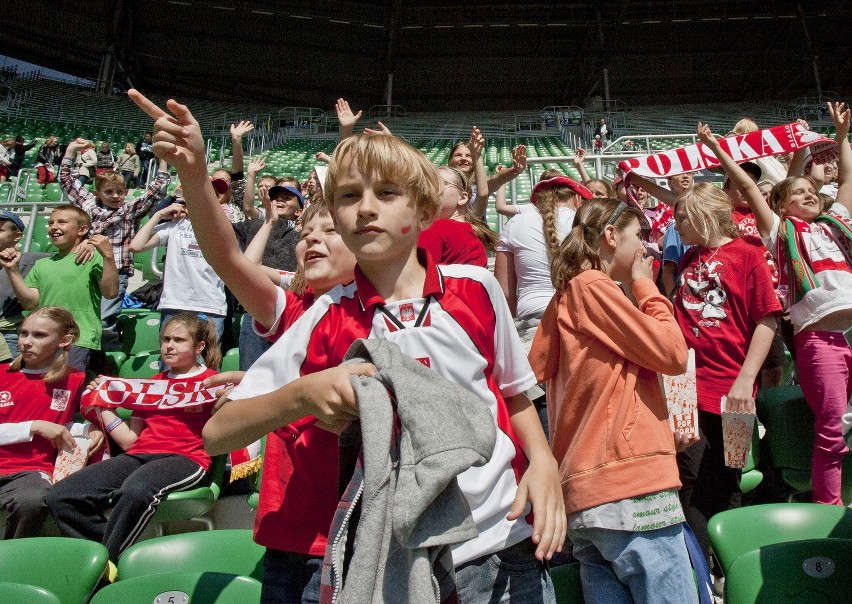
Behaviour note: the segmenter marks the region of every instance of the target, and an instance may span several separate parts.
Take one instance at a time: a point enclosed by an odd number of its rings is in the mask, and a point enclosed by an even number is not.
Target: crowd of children
[[[488,176],[483,161],[484,138],[476,127],[439,168],[384,126],[354,133],[361,114],[338,100],[341,141],[304,187],[291,178],[262,175],[263,158],[252,159],[243,175],[242,139],[253,127],[248,121],[231,126],[234,154],[231,169],[208,173],[204,140],[190,109],[171,100],[164,110],[133,90],[129,96],[155,123],[144,152],[157,154],[160,169],[142,196],[126,200],[128,183],[145,175],[133,145],[94,178],[93,193],[86,186],[92,143],[73,140],[59,164],[59,182],[71,202],[54,208],[47,226],[56,255],[30,259],[15,249],[25,226],[15,213],[0,212],[1,327],[10,351],[1,350],[0,426],[0,506],[8,510],[5,538],[35,535],[50,513],[62,534],[104,542],[113,561],[139,537],[165,494],[209,481],[211,459],[267,437],[254,539],[265,548],[263,602],[327,602],[329,531],[347,475],[339,466],[338,434],[360,415],[354,382],[382,378],[370,363],[343,363],[351,344],[360,338],[387,340],[431,370],[470,391],[493,418],[496,443],[488,461],[456,476],[478,536],[452,547],[457,602],[556,602],[547,565],[571,553],[580,563],[585,602],[698,602],[686,540],[693,532],[711,562],[706,522],[714,514],[740,505],[740,471],[725,464],[721,411],[754,413],[756,388],[773,384],[787,314],[798,379],[814,416],[813,501],[840,505],[840,467],[847,450],[840,420],[852,395],[852,349],[843,334],[852,327],[852,155],[848,140],[850,112],[842,103],[828,105],[836,130],[837,170],[830,203],[817,195],[832,171],[794,159],[781,182],[765,181],[775,164],[737,163],[703,123],[696,137],[725,173],[725,186],[694,182],[691,173],[672,175],[666,188],[632,173],[610,182],[547,171],[533,189],[529,205],[506,205],[504,186],[527,167],[524,147],[513,150],[513,165]],[[100,349],[101,330],[113,330],[137,252],[168,245],[160,304],[162,370],[152,380],[227,388],[214,407],[134,410],[129,420],[82,397],[89,351]],[[686,371],[690,349],[695,359],[698,438],[672,432],[658,374],[677,375]],[[70,431],[76,411],[91,421],[89,455],[111,442],[120,455],[89,465],[54,484],[51,475],[57,452],[76,446]],[[216,374],[227,310],[226,289],[246,312],[240,344],[243,374]],[[481,219],[490,193],[496,194],[498,211],[511,216],[498,238]],[[39,181],[51,181],[59,153],[47,143],[39,154]],[[169,179],[168,165],[177,170],[182,189],[162,202]],[[112,378],[100,376],[88,384],[96,391]],[[496,253],[493,275],[488,269],[488,254]]]

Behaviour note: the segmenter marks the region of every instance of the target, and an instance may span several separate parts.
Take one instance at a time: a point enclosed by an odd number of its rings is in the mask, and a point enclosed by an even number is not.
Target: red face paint
[[[406,235],[411,231],[412,227],[411,225],[409,225],[402,227],[401,232],[404,235]]]

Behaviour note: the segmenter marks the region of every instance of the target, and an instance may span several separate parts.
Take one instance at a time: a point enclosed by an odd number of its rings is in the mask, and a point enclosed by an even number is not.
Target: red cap
[[[594,195],[588,188],[576,181],[566,176],[558,176],[547,180],[543,180],[536,184],[532,191],[531,202],[535,204],[535,198],[538,192],[551,188],[561,186],[565,186],[569,188],[579,195],[582,199],[587,200],[593,199]]]

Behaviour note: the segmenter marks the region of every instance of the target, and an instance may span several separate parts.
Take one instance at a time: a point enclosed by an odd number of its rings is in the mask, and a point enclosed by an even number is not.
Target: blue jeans
[[[247,312],[243,317],[240,331],[239,340],[240,362],[239,367],[240,371],[247,371],[256,360],[265,352],[270,348],[271,344],[265,339],[257,335],[253,329],[253,319]]]
[[[113,299],[102,298],[100,309],[103,329],[108,330],[114,330],[118,316],[121,310],[124,297],[128,287],[129,276],[127,274],[119,273],[119,294]]]
[[[635,603],[674,604],[698,604],[698,596],[681,524],[655,530],[639,532],[614,530],[601,528],[569,529],[569,537],[573,545],[574,556],[580,561],[584,600],[588,604],[631,604]]]
[[[554,589],[546,565],[535,558],[535,546],[530,538],[494,554],[483,556],[455,567],[459,604],[491,604],[506,603],[527,604],[556,604]]]
[[[12,359],[16,358],[19,354],[18,346],[18,342],[19,336],[17,330],[13,332],[3,332],[4,339],[5,339],[11,353]]]
[[[267,548],[264,558],[264,568],[262,586],[261,604],[319,604],[322,564],[323,558]]]

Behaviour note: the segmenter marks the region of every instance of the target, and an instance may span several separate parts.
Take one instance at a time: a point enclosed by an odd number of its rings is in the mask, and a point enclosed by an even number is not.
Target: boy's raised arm
[[[837,179],[839,184],[836,198],[836,202],[842,204],[852,214],[852,149],[848,140],[848,135],[850,128],[850,109],[843,103],[828,103],[828,107],[836,128],[836,138],[839,154]]]
[[[244,157],[242,145],[242,140],[244,136],[254,129],[254,125],[250,121],[244,120],[230,126],[230,130],[232,141],[232,157],[231,174],[238,174],[244,172]]]
[[[754,181],[722,148],[719,142],[713,135],[709,125],[699,122],[697,129],[698,138],[717,158],[733,184],[739,187],[744,197],[755,216],[756,223],[761,237],[768,237],[773,224],[774,214]]]
[[[249,313],[261,324],[268,328],[275,322],[277,289],[256,265],[249,261],[240,250],[232,225],[219,206],[218,200],[207,172],[204,143],[199,125],[187,107],[169,99],[167,105],[171,116],[134,89],[127,94],[145,113],[155,120],[154,154],[177,168],[183,186],[184,196],[197,240],[207,261]]]
[[[34,309],[38,306],[39,298],[39,290],[31,287],[26,284],[20,270],[21,253],[13,247],[0,251],[0,265],[5,269],[11,283],[14,292],[23,309],[28,310]]]
[[[259,217],[260,213],[254,203],[254,193],[257,175],[260,171],[266,167],[265,157],[259,156],[250,161],[246,173],[246,182],[242,202],[242,209],[247,219],[255,219]]]

